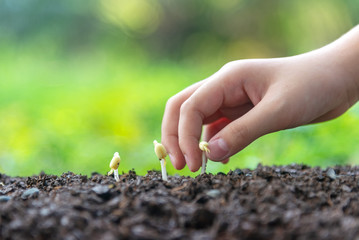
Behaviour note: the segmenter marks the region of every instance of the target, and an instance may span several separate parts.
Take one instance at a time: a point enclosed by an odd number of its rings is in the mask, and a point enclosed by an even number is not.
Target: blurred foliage
[[[140,174],[145,174],[148,169],[159,169],[160,165],[153,152],[152,140],[160,138],[161,119],[167,99],[187,86],[212,74],[227,62],[235,59],[277,57],[298,54],[320,47],[334,40],[359,22],[359,5],[356,0],[321,0],[317,1],[301,0],[222,0],[197,1],[189,0],[112,0],[90,1],[0,0],[0,171],[10,175],[32,175],[44,170],[49,173],[59,174],[66,171],[88,174],[94,171],[105,173],[114,152],[119,150],[122,160],[120,169],[126,172],[133,167]],[[338,119],[327,123],[312,125],[270,134],[259,139],[237,155],[226,165],[210,162],[207,169],[212,172],[225,171],[239,167],[255,167],[258,163],[271,164],[288,164],[293,162],[324,166],[338,164],[359,164],[358,135],[359,110],[358,105]],[[187,170],[176,171],[168,164],[169,173],[197,175]]]

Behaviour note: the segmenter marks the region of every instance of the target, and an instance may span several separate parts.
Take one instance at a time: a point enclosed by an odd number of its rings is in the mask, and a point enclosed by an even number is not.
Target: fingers
[[[226,126],[232,121],[224,116],[216,121],[205,126],[204,129],[203,136],[203,140],[208,142],[211,138]]]
[[[168,100],[165,111],[162,123],[162,137],[161,141],[167,151],[169,156],[172,163],[176,169],[182,169],[185,165],[185,160],[178,143],[178,130],[179,114],[179,110],[184,101],[200,86],[203,84],[203,80],[185,89],[179,93]]]
[[[220,130],[216,135],[212,137],[209,143],[209,147],[212,151],[207,155],[211,160],[222,161],[227,159],[234,154],[241,150],[259,137],[276,130],[282,129],[282,127],[279,123],[284,122],[280,119],[283,114],[283,109],[285,109],[280,101],[263,99],[262,101],[241,117],[230,123]]]
[[[201,165],[201,152],[198,147],[198,143],[200,139],[202,127],[206,119],[214,115],[218,115],[218,110],[222,107],[233,106],[234,101],[238,106],[245,104],[248,100],[247,96],[243,93],[243,88],[240,77],[233,79],[227,77],[226,73],[214,75],[212,79],[204,84],[195,91],[181,106],[179,123],[178,128],[179,145],[187,164],[191,171],[197,171]]]
[[[252,71],[250,66],[257,65],[262,65],[262,60],[257,64],[237,62],[227,65],[209,78],[192,86],[173,97],[167,103],[162,125],[162,142],[166,148],[173,164],[178,169],[182,169],[186,163],[191,171],[197,171],[201,165],[201,152],[198,146],[203,125],[219,119],[225,116],[230,120],[239,119],[244,117],[243,124],[238,124],[245,126],[253,117],[247,117],[254,115],[252,102],[256,103],[262,99],[261,95],[265,90],[267,85],[259,82],[264,71]],[[213,125],[215,128],[206,133],[208,138],[212,137],[211,142],[215,150],[214,153],[209,153],[209,158],[220,161],[225,161],[239,146],[234,146],[235,142],[235,138],[227,137],[231,133],[228,129],[243,131],[241,128],[236,129],[238,120],[234,122],[224,124]],[[228,146],[230,144],[231,148],[227,147],[225,154],[220,153],[218,149]],[[252,89],[254,95],[248,96],[248,89]],[[240,146],[244,145],[248,139],[241,141]],[[250,84],[246,86],[246,80],[251,78]]]
[[[226,107],[221,107],[217,112],[210,116],[205,119],[204,120],[204,124],[211,124],[224,117],[230,120],[232,120],[236,119],[240,117],[250,110],[252,107],[253,109],[253,104],[250,102],[249,102],[242,105],[234,107],[224,108]]]
[[[208,142],[211,138],[226,126],[232,121],[224,116],[216,121],[207,125],[204,127],[203,136],[202,135],[203,140]],[[229,158],[226,159],[221,162],[224,164],[228,163],[229,159]]]
[[[252,103],[248,103],[239,107],[224,109],[220,109],[220,113],[216,113],[215,115],[210,117],[205,120],[205,123],[210,122],[209,124],[205,125],[202,137],[207,142],[215,135],[221,130],[228,125],[231,121],[236,119],[242,116],[246,113],[252,108],[253,108],[253,104]],[[225,164],[229,162],[229,158],[227,158],[221,162]]]
[[[222,161],[223,164],[227,164],[229,162],[229,158],[226,159]]]
[[[200,139],[203,124],[206,117],[211,116],[216,113],[223,103],[223,92],[218,84],[211,82],[213,83],[206,83],[198,89],[182,104],[180,111],[180,115],[178,129],[179,145],[185,159],[186,163],[191,171],[197,171],[201,165],[201,152],[198,147],[198,143]]]

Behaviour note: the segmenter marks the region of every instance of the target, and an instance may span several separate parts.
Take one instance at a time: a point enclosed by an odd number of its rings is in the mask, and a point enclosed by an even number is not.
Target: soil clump
[[[355,239],[359,234],[359,167],[339,166],[325,169],[313,168],[303,165],[274,166],[270,167],[259,165],[255,170],[237,169],[228,173],[208,174],[199,175],[195,178],[180,176],[169,176],[169,182],[162,182],[160,172],[150,171],[144,176],[139,176],[133,171],[120,175],[120,182],[116,182],[113,177],[94,173],[89,177],[68,172],[58,176],[43,173],[30,177],[10,177],[0,173],[0,239],[147,239]]]

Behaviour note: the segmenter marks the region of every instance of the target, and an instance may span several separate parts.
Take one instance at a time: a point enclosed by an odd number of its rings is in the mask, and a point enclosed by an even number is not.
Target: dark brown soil
[[[59,177],[42,173],[38,176],[19,178],[12,178],[0,173],[0,239],[167,239],[355,239],[359,234],[359,167],[336,167],[323,170],[319,168],[311,168],[300,165],[265,167],[259,165],[256,170],[237,169],[226,174],[205,174],[194,178],[178,176],[169,176],[169,182],[163,182],[159,172],[149,171],[146,176],[138,176],[132,171],[120,176],[121,181],[117,183],[113,178],[94,173],[90,178],[72,173],[64,173]]]

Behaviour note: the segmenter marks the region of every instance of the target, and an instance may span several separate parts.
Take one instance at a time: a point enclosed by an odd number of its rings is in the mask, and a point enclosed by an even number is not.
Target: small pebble
[[[98,195],[106,195],[109,191],[109,190],[108,186],[96,185],[98,186],[93,187],[92,190],[94,192]]]
[[[138,178],[136,184],[138,187],[140,185],[142,181],[141,178]]]
[[[39,192],[40,192],[38,188],[31,188],[23,192],[23,195],[22,193],[21,198],[25,200],[29,198],[37,198],[39,194]]]
[[[351,192],[352,189],[350,187],[346,185],[342,185],[342,190],[346,192]]]
[[[7,201],[11,200],[11,197],[9,196],[0,196],[0,203],[9,202]]]
[[[237,169],[239,168],[235,169],[233,173],[236,175],[240,175],[244,173],[239,169]]]
[[[333,180],[334,180],[338,177],[337,176],[333,168],[329,168],[326,173],[329,178]]]
[[[221,195],[221,192],[220,191],[216,189],[211,189],[213,190],[210,190],[205,194],[210,197],[215,198]]]

